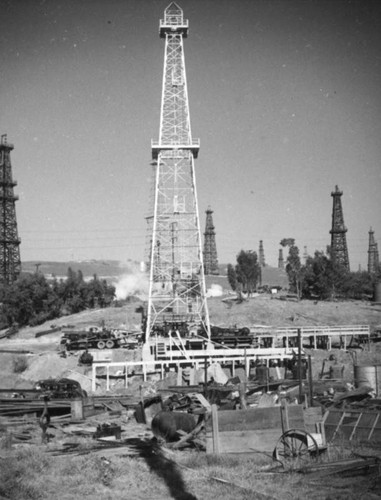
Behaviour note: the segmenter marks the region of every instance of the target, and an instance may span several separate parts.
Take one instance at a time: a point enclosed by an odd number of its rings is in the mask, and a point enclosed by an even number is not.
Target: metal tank
[[[377,397],[381,396],[381,365],[380,364],[376,365],[372,365],[368,366],[362,365],[354,365],[354,376],[355,386],[358,388],[362,387],[369,386],[373,388],[375,392]]]

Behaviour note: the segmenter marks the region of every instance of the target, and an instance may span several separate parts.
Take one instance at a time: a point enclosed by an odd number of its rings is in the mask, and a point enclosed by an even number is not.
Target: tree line
[[[81,271],[74,271],[69,267],[66,279],[55,280],[49,283],[42,273],[37,272],[33,274],[21,274],[17,280],[9,285],[0,284],[0,325],[4,328],[14,324],[34,326],[61,316],[76,313],[86,309],[110,306],[115,296],[115,287],[108,284],[106,280],[100,280],[95,274],[90,281],[85,281]]]
[[[332,300],[339,299],[370,299],[373,295],[374,285],[381,280],[381,270],[380,266],[375,274],[371,274],[365,271],[351,272],[347,270],[342,266],[332,261],[329,246],[325,252],[315,251],[314,255],[307,257],[305,264],[301,262],[299,251],[293,238],[286,238],[281,240],[280,245],[288,250],[288,254],[285,269],[288,276],[290,292],[294,293],[298,299]],[[256,252],[251,250],[247,251],[241,250],[237,257],[235,265],[228,264],[227,275],[232,290],[249,295],[258,289],[261,282],[261,269]]]

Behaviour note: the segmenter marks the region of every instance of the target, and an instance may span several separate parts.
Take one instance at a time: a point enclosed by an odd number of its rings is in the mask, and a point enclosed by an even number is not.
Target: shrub
[[[21,373],[25,371],[27,369],[28,365],[27,358],[24,356],[18,356],[13,359],[13,369],[14,373]]]

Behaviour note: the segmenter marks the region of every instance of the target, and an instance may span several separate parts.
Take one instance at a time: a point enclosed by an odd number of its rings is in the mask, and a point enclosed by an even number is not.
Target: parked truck
[[[132,333],[122,330],[117,330],[95,327],[91,327],[84,330],[70,330],[64,332],[60,342],[60,349],[69,351],[74,350],[88,349],[92,348],[97,349],[125,348],[134,349],[139,346],[141,339],[141,334]]]

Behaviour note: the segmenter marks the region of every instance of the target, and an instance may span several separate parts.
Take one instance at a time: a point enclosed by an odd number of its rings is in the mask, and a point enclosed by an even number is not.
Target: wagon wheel
[[[273,452],[273,459],[279,461],[285,467],[290,466],[294,464],[299,466],[308,464],[311,456],[317,456],[319,450],[316,440],[307,431],[293,429],[285,432],[279,439]]]
[[[106,346],[108,349],[112,349],[114,346],[115,345],[113,340],[107,340],[106,345]]]
[[[98,349],[104,349],[106,344],[105,343],[105,342],[101,340],[99,341],[98,341],[97,345]]]

